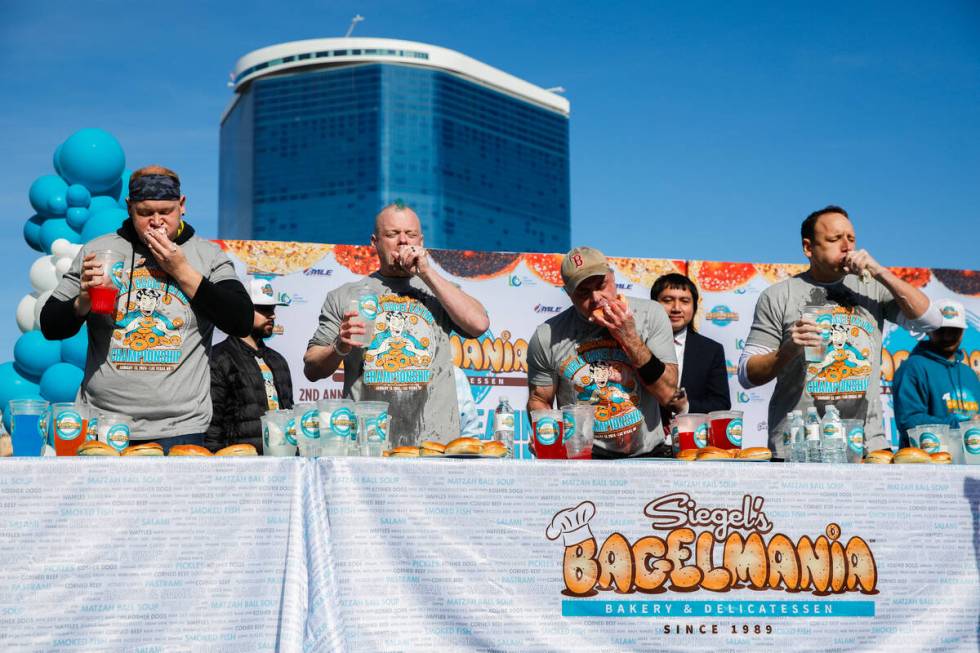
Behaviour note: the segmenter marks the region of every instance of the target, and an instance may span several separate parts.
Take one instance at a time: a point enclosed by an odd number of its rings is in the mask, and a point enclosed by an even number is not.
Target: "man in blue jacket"
[[[900,446],[909,447],[908,428],[924,424],[948,424],[955,428],[978,413],[978,401],[980,397],[980,381],[971,368],[961,362],[962,355],[959,348],[966,326],[966,314],[962,303],[941,299],[938,303],[942,314],[942,327],[930,333],[927,340],[920,342],[895,374],[893,390],[896,421],[901,433]]]

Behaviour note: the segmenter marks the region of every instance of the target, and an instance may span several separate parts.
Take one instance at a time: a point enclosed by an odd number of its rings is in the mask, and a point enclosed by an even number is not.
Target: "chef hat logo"
[[[585,501],[574,507],[560,511],[555,515],[546,530],[546,535],[549,540],[556,540],[561,535],[565,547],[573,546],[594,537],[590,528],[589,523],[596,513],[596,506],[590,501]]]

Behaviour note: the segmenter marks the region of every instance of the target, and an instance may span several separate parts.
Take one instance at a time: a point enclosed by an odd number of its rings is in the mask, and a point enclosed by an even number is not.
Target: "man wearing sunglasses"
[[[265,344],[265,340],[273,335],[275,327],[275,313],[277,306],[286,306],[285,297],[274,290],[269,280],[254,277],[249,283],[250,296],[254,307],[254,317],[251,333],[243,338],[230,337],[213,348],[211,360],[211,394],[213,413],[211,424],[207,431],[205,445],[214,451],[236,443],[252,443],[261,454],[263,448],[261,417],[267,410],[289,409],[293,407],[293,394],[290,371],[285,357]]]

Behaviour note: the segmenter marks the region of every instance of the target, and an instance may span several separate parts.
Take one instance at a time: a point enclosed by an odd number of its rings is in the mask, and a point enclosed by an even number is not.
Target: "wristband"
[[[636,369],[641,380],[646,386],[654,383],[662,376],[667,366],[658,359],[651,353],[650,359],[644,364]]]

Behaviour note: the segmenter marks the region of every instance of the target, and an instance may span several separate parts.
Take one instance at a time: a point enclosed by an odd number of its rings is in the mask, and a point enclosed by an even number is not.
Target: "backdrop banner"
[[[452,336],[455,363],[467,373],[487,436],[493,431],[491,414],[501,397],[508,397],[518,414],[514,445],[517,457],[528,458],[529,425],[523,409],[527,397],[526,374],[526,347],[537,325],[571,306],[560,278],[561,254],[428,250],[441,273],[482,302],[490,314],[490,331],[476,339]],[[266,241],[224,241],[216,241],[231,257],[240,273],[273,278],[278,289],[291,297],[291,305],[277,311],[278,334],[268,342],[285,356],[291,365],[296,402],[341,396],[342,370],[329,379],[312,384],[302,375],[302,356],[316,326],[323,299],[329,290],[379,269],[374,247]],[[720,342],[725,347],[733,408],[745,411],[744,430],[749,435],[767,432],[767,406],[774,384],[746,390],[737,383],[736,365],[749,330],[758,293],[770,285],[806,269],[806,265],[614,258],[610,259],[621,294],[649,299],[649,289],[659,276],[673,271],[691,276],[702,295],[695,326],[701,333]],[[980,271],[915,268],[891,268],[933,298],[955,298],[966,305],[969,327],[963,341],[968,363],[980,375]],[[897,446],[890,392],[894,372],[922,336],[890,324],[885,331],[882,371],[882,400],[887,430]]]
[[[321,651],[436,650],[553,651],[828,650],[977,651],[980,613],[980,479],[976,467],[945,465],[823,465],[666,461],[605,462],[427,459],[254,457],[199,459],[26,458],[5,460],[0,478],[0,651]]]

